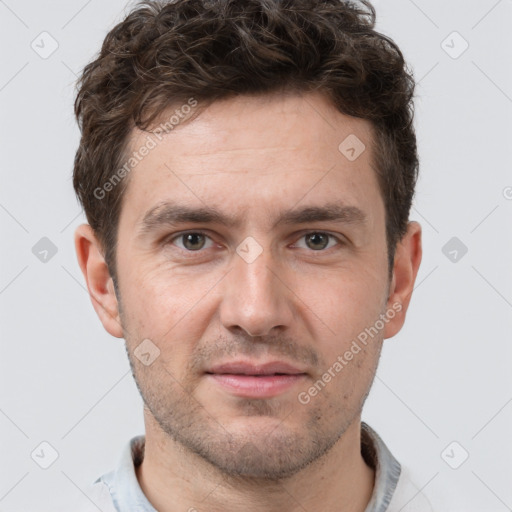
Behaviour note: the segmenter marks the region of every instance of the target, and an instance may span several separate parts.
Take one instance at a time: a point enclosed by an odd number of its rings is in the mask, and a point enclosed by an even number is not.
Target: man
[[[377,369],[383,340],[394,336],[403,325],[421,259],[421,227],[408,219],[418,168],[412,104],[414,81],[395,43],[374,30],[375,12],[371,4],[328,0],[179,0],[172,2],[142,2],[108,34],[97,58],[83,69],[75,109],[82,135],[74,166],[74,185],[89,222],[76,229],[75,246],[92,302],[106,331],[125,341],[132,372],[144,402],[145,434],[128,441],[118,468],[100,477],[88,491],[92,501],[104,511],[331,511],[370,512],[397,511],[409,501],[408,512],[433,510],[375,431],[360,418]]]

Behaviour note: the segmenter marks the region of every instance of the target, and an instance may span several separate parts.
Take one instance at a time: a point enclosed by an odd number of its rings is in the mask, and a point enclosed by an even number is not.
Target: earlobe
[[[390,313],[389,318],[384,331],[384,338],[390,338],[396,335],[400,330],[405,322],[405,318],[412,294],[416,278],[422,257],[421,226],[417,221],[408,222],[408,227],[407,232],[402,239],[397,245],[395,255],[393,271],[386,311]]]
[[[123,338],[123,333],[119,312],[118,302],[116,297],[112,279],[103,255],[101,246],[93,230],[89,224],[82,224],[75,231],[75,248],[79,265],[84,276],[93,306],[105,329],[114,337]]]

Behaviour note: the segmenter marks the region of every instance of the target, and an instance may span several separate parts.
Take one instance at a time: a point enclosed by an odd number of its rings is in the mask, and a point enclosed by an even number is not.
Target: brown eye
[[[185,251],[192,252],[197,252],[206,247],[206,241],[210,238],[205,234],[201,232],[189,232],[187,233],[183,233],[177,236],[170,240],[169,239],[169,243],[177,245],[177,247]],[[178,244],[178,241],[182,243]]]
[[[337,246],[340,250],[345,244],[343,238],[338,237],[330,233],[326,233],[323,231],[311,231],[308,233],[304,233],[299,240],[299,241],[294,244],[294,247],[298,247],[300,249],[305,249],[316,252],[327,252],[331,249]]]
[[[199,234],[195,233],[189,233],[191,234],[182,235],[183,243],[184,247],[189,250],[197,250],[201,249],[204,245],[204,235]]]
[[[315,233],[306,235],[307,244],[311,249],[315,250],[324,249],[328,244],[328,236],[324,233]]]
[[[341,240],[334,236],[328,233],[322,232],[311,232],[302,236],[301,240],[302,239],[306,240],[306,248],[315,251],[323,251],[327,248],[331,248],[334,244],[329,245],[330,241],[334,241],[338,243],[338,246],[342,244]]]

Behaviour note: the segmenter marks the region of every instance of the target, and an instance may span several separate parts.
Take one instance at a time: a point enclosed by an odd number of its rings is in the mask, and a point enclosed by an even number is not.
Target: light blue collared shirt
[[[400,463],[396,460],[378,434],[366,422],[361,422],[361,453],[366,463],[375,470],[375,481],[372,496],[364,512],[397,512],[403,504],[412,500],[416,500],[408,510],[420,512],[431,512],[432,508],[428,501],[414,486],[409,480],[401,479],[402,469]],[[126,445],[117,468],[99,477],[93,484],[104,500],[108,500],[108,506],[118,512],[158,512],[151,504],[142,491],[135,472],[135,466],[141,465],[144,455],[145,435],[140,435],[131,439]]]

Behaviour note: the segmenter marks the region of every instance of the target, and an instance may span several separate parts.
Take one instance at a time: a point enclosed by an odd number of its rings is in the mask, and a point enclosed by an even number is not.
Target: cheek
[[[193,309],[195,305],[214,283],[211,274],[196,275],[189,273],[185,276],[176,269],[164,264],[155,266],[146,266],[142,264],[127,273],[125,292],[123,298],[132,313],[142,321],[152,321],[168,323],[176,317],[181,317]]]
[[[332,273],[327,280],[323,281],[323,286],[313,286],[311,282],[309,287],[302,287],[301,293],[305,304],[316,314],[319,324],[326,326],[323,330],[332,341],[331,348],[337,351],[343,350],[344,346],[359,335],[359,333],[375,324],[383,310],[385,303],[387,287],[381,276],[377,279],[374,273],[345,270],[336,274]]]
[[[361,286],[357,281],[351,282],[345,281],[339,290],[335,289],[329,294],[325,294],[317,304],[322,306],[322,319],[329,328],[321,330],[328,333],[317,346],[317,350],[321,351],[323,363],[322,374],[316,375],[316,379],[327,380],[326,391],[336,403],[353,405],[362,397],[372,381],[378,361],[383,339],[383,330],[374,326],[382,314],[385,290],[376,291],[375,287]]]
[[[322,419],[327,422],[339,423],[340,418],[348,419],[361,410],[372,383],[375,371],[375,364],[378,359],[371,348],[366,348],[354,356],[352,360],[342,363],[337,360],[327,366],[323,374],[309,382],[307,386],[302,389],[298,397],[300,403],[310,410],[312,415],[315,409],[321,412],[316,420]]]
[[[220,277],[213,273],[191,274],[184,275],[177,271],[162,266],[146,270],[141,266],[140,270],[126,274],[126,286],[122,289],[123,320],[130,346],[134,348],[143,339],[150,339],[160,350],[162,362],[167,363],[174,367],[187,361],[197,342],[202,336],[211,315],[211,299],[215,285]]]

